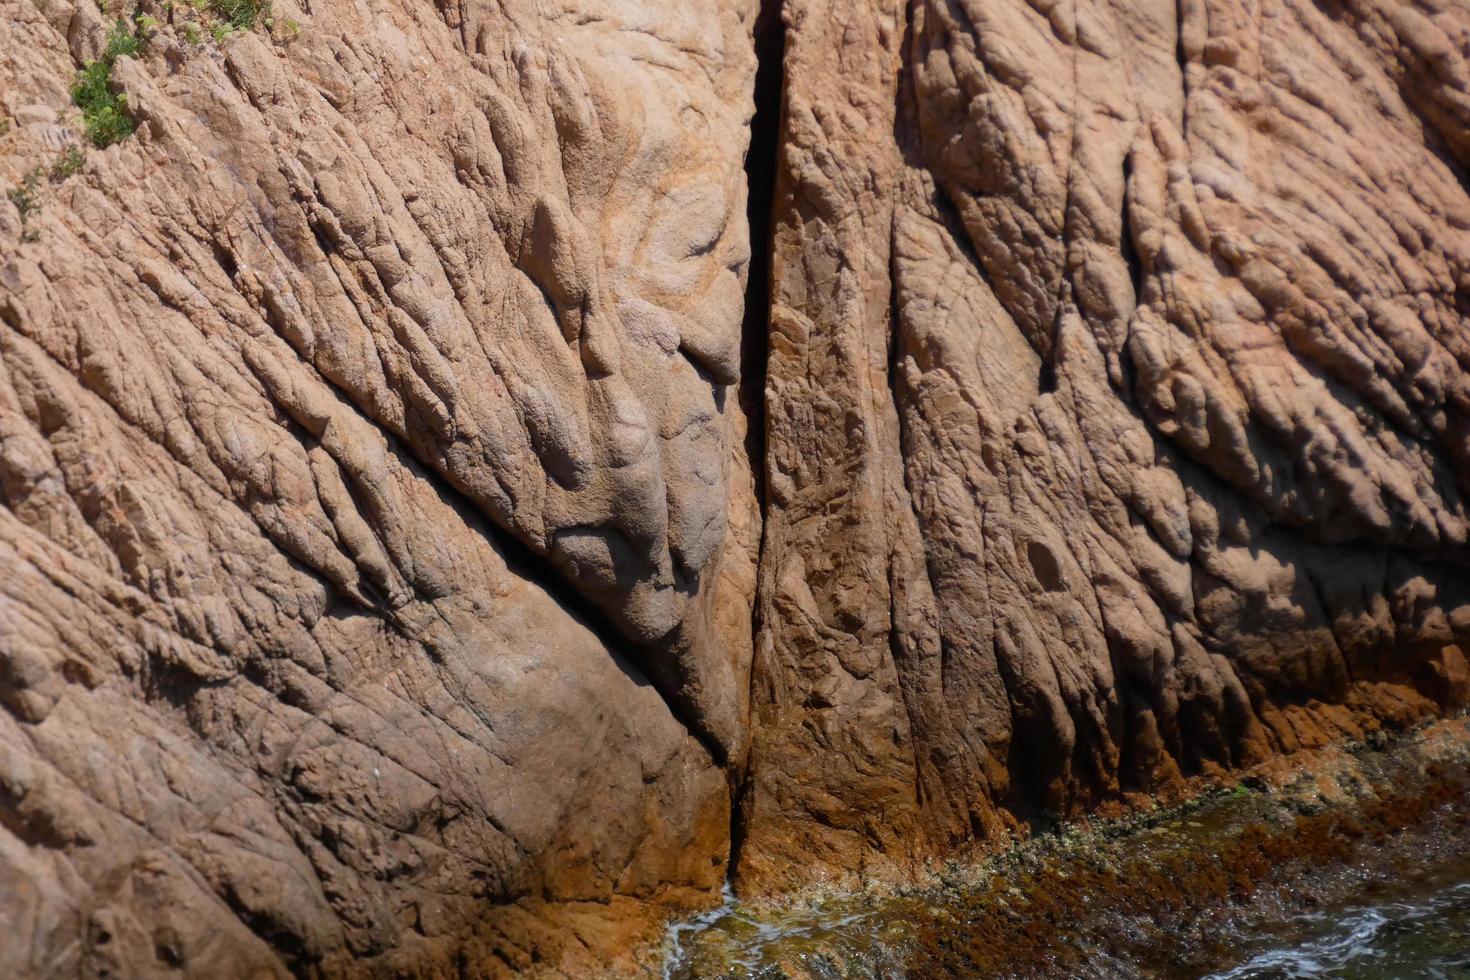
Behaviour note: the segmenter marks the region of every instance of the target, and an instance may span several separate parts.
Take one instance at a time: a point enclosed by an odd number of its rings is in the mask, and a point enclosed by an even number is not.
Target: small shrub
[[[273,29],[275,21],[270,12],[270,0],[176,0],[169,0],[165,7],[173,21],[173,10],[192,10],[192,16],[185,15],[181,29],[183,39],[190,45],[202,44],[204,30],[218,44],[239,33],[263,26],[269,31]],[[299,34],[300,26],[291,20],[292,30],[288,30],[288,41]],[[152,18],[139,18],[139,25]]]
[[[209,10],[227,25],[231,32],[248,30],[254,27],[258,20],[269,15],[269,0],[209,0]]]
[[[65,149],[53,165],[50,172],[50,180],[55,184],[63,181],[79,172],[84,163],[84,156],[80,148],[73,143]]]
[[[35,211],[39,210],[38,192],[43,175],[42,167],[37,166],[23,177],[21,183],[8,192],[7,197],[18,209],[23,222]]]
[[[128,32],[126,22],[119,18],[107,39],[107,45],[100,59],[88,63],[78,74],[72,89],[73,102],[81,109],[87,138],[97,147],[104,148],[120,141],[133,133],[137,126],[126,113],[126,96],[112,91],[110,74],[117,57],[135,55],[141,43],[139,38]]]
[[[38,230],[27,227],[30,218],[41,209],[39,192],[44,175],[43,168],[38,165],[23,177],[21,183],[7,192],[7,197],[15,206],[19,213],[22,229],[21,241],[34,242],[38,237]]]
[[[141,39],[129,32],[126,21],[119,17],[108,36],[103,58],[110,67],[117,57],[125,55],[130,56],[135,55],[141,46]]]

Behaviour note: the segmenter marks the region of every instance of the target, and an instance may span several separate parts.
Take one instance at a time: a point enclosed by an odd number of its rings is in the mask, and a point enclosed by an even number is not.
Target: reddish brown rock
[[[916,0],[908,5],[788,3],[786,151],[778,181],[768,413],[768,519],[760,587],[750,799],[740,875],[749,890],[777,889],[801,877],[812,855],[837,875],[995,835],[1016,822],[1071,813],[1387,723],[1402,725],[1465,699],[1462,652],[1470,619],[1465,493],[1470,489],[1470,222],[1463,117],[1470,91],[1470,16],[1451,4],[1085,4]]]
[[[0,203],[0,704],[1,973],[7,976],[176,968],[195,976],[298,970],[438,973],[469,962],[476,973],[543,965],[578,973],[657,925],[658,909],[705,903],[723,882],[730,820],[724,762],[743,750],[755,531],[736,381],[748,244],[742,160],[751,108],[753,6],[734,2],[671,17],[657,5],[590,3],[566,8],[276,3],[271,26],[193,42],[198,12],[145,5],[144,44],[110,73],[139,129],[107,149],[86,147],[79,173],[50,173],[82,132],[68,93],[79,65],[99,54],[105,27],[94,3],[17,0],[0,17],[0,174],[7,189],[41,167],[33,202]]]
[[[747,893],[911,871],[923,858],[989,842],[1029,822],[1176,792],[1258,759],[1412,723],[1470,698],[1470,325],[1470,14],[1443,1],[1107,4],[964,0],[475,3],[275,4],[269,22],[225,32],[216,6],[0,1],[0,342],[0,918],[4,975],[175,970],[188,974],[627,973],[670,912],[713,902],[729,868]],[[86,146],[69,90],[121,14],[141,44],[110,71],[137,131],[105,148]]]

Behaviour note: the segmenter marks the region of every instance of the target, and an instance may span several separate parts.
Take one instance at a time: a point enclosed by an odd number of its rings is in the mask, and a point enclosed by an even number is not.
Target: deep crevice
[[[746,419],[745,452],[749,462],[760,521],[756,568],[759,573],[764,555],[767,512],[766,481],[767,434],[765,397],[771,300],[771,233],[784,119],[784,78],[785,28],[781,0],[762,0],[753,28],[753,43],[757,64],[753,89],[754,111],[750,125],[750,142],[744,166],[748,190],[746,210],[750,249],[742,326],[739,401]],[[731,794],[727,880],[734,881],[739,865],[749,806],[750,772],[748,759],[728,772]],[[758,598],[751,607],[752,639],[758,636],[762,627]],[[755,684],[755,665],[751,663],[750,686]]]
[[[1136,381],[1130,346],[1133,334],[1133,323],[1139,308],[1143,306],[1147,272],[1136,246],[1132,216],[1135,207],[1134,190],[1134,150],[1130,149],[1123,157],[1122,170],[1123,189],[1120,210],[1119,250],[1128,271],[1133,295],[1133,305],[1126,318],[1122,343],[1117,352],[1116,365],[1117,378],[1114,389],[1118,397],[1133,411],[1137,411],[1134,393]]]
[[[1189,90],[1187,70],[1188,58],[1184,43],[1185,23],[1185,0],[1176,0],[1176,25],[1175,56],[1180,72],[1180,84],[1183,97],[1180,121],[1181,137],[1187,144],[1189,111],[1188,100]]]
[[[782,130],[785,29],[779,0],[763,0],[752,31],[757,64],[754,85],[754,112],[750,126],[750,142],[745,162],[748,191],[746,210],[750,245],[750,255],[742,321],[740,403],[747,420],[745,447],[755,483],[755,494],[764,524],[766,507],[764,462],[766,454],[765,393],[771,299],[770,295],[771,229]]]
[[[1123,189],[1121,208],[1121,222],[1119,238],[1121,254],[1127,266],[1134,295],[1135,308],[1143,303],[1144,269],[1133,239],[1133,224],[1131,220],[1133,179],[1133,154],[1131,150],[1124,156],[1122,169]]]

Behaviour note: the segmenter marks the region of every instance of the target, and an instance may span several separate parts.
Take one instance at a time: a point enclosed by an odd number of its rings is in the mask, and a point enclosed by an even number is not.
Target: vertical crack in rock
[[[742,329],[741,366],[741,397],[748,421],[746,449],[754,473],[756,494],[764,517],[765,501],[765,389],[770,303],[770,228],[780,146],[785,36],[781,0],[763,0],[753,31],[757,65],[754,87],[754,113],[751,123],[750,144],[745,163],[748,187],[747,216],[751,247]]]
[[[781,142],[784,78],[785,26],[781,0],[762,0],[752,34],[757,64],[754,86],[754,111],[745,166],[748,187],[747,214],[751,251],[742,322],[740,399],[747,421],[745,449],[749,461],[761,524],[756,566],[758,574],[764,544],[766,509],[766,408],[765,397],[770,319],[771,223]],[[749,778],[747,759],[731,770],[730,854],[727,873],[732,876],[738,864]],[[760,604],[751,604],[752,637],[760,635]]]
[[[1123,191],[1120,208],[1120,230],[1119,234],[1120,252],[1127,269],[1132,292],[1132,305],[1126,317],[1120,355],[1117,361],[1117,381],[1115,389],[1120,398],[1132,404],[1135,379],[1135,367],[1127,352],[1133,319],[1144,302],[1145,269],[1135,242],[1136,222],[1132,213],[1136,205],[1134,183],[1134,150],[1130,149],[1123,155],[1122,172]]]
[[[916,534],[913,548],[917,561],[902,563],[893,547],[886,557],[888,584],[888,652],[897,673],[903,696],[901,701],[913,739],[913,797],[921,811],[944,798],[946,791],[933,768],[922,763],[921,755],[936,739],[933,688],[943,689],[948,648],[942,636],[929,636],[930,644],[912,635],[912,622],[908,623],[914,583],[928,596],[933,596],[933,558],[920,531],[921,525],[907,463],[915,451],[908,415],[913,396],[902,376],[907,349],[901,306],[899,247],[900,215],[895,211],[890,239],[889,264],[889,322],[886,381],[898,437],[898,459],[887,462],[896,469],[902,500],[892,505],[904,510],[892,524],[898,537],[906,526]],[[912,48],[917,0],[904,3],[901,40],[892,137],[906,167],[920,168],[918,125],[919,107],[909,52]],[[931,187],[931,202],[937,214],[955,230],[963,227],[953,204],[939,187]],[[921,678],[925,646],[931,655],[938,655],[937,683],[925,688]],[[983,268],[966,248],[961,250],[983,279]],[[905,570],[919,582],[902,582]]]
[[[910,437],[905,415],[905,400],[900,392],[903,351],[902,323],[900,306],[898,265],[895,253],[890,255],[889,275],[890,279],[888,355],[886,376],[888,392],[897,426],[900,458],[891,464],[897,466],[905,502],[917,529],[918,515],[912,512],[913,493],[905,460],[910,452]],[[912,703],[906,680],[911,667],[907,662],[909,658],[900,629],[902,614],[899,605],[901,585],[897,580],[899,573],[898,564],[891,553],[888,557],[888,651],[906,694],[902,701],[911,731],[922,731],[922,719]],[[925,770],[916,757],[913,768],[914,798],[920,808],[931,795],[924,784]],[[901,74],[899,88],[899,105],[895,121],[896,133],[904,124],[904,96],[910,88],[906,66]],[[924,574],[932,578],[928,550],[921,539],[917,545]],[[905,39],[909,37],[912,27],[912,2],[906,12]],[[895,240],[898,225],[895,219]]]
[[[1123,192],[1121,208],[1120,237],[1120,249],[1128,270],[1133,293],[1135,308],[1142,304],[1144,271],[1134,243],[1134,224],[1130,215],[1133,193],[1133,154],[1130,150],[1123,158]]]
[[[1183,99],[1183,110],[1180,115],[1181,138],[1187,142],[1188,138],[1188,98],[1189,92],[1188,67],[1188,56],[1185,43],[1186,7],[1189,0],[1177,0],[1176,9],[1176,32],[1174,50],[1175,57],[1179,70],[1179,81]]]

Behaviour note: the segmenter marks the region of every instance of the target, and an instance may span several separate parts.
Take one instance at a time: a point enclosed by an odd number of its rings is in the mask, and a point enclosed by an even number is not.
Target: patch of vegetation
[[[134,11],[133,24],[119,16],[108,34],[103,54],[79,71],[72,86],[72,100],[81,109],[86,138],[100,149],[124,140],[136,130],[136,123],[128,113],[126,95],[113,91],[111,73],[118,57],[135,55],[160,26],[156,17]],[[202,27],[218,42],[261,24],[271,30],[275,22],[270,13],[270,0],[186,0],[181,4],[169,0],[161,7],[169,23],[177,25],[175,13],[187,5],[180,32],[186,44],[197,45],[203,42]],[[287,17],[283,24],[288,40],[294,39],[302,30],[297,22]],[[109,0],[97,0],[100,9],[107,12]]]
[[[22,229],[21,239],[25,242],[35,242],[40,235],[36,229],[27,227],[30,218],[40,211],[41,205],[39,198],[39,192],[44,175],[43,168],[38,165],[23,177],[21,183],[7,192],[7,197],[16,207],[19,213]]]
[[[78,74],[72,89],[73,101],[82,111],[86,136],[97,148],[104,148],[120,141],[135,132],[136,124],[126,112],[126,96],[111,90],[111,72],[117,58],[136,54],[142,41],[128,30],[127,22],[119,18],[107,37],[107,43],[101,58],[88,63]]]
[[[79,172],[84,163],[84,156],[80,148],[74,144],[70,144],[62,153],[53,165],[50,171],[50,180],[55,184],[63,181]]]
[[[269,19],[269,0],[209,0],[209,11],[221,21],[221,26],[225,26],[229,33],[248,30],[254,27],[260,19]]]
[[[276,22],[270,13],[270,0],[181,0],[177,3],[167,0],[161,9],[169,22],[179,26],[184,41],[192,46],[202,43],[205,30],[215,42],[222,42],[235,35],[260,26],[272,31]],[[300,34],[300,25],[287,18],[287,41]],[[141,28],[145,19],[156,25],[152,18],[144,17],[138,19]]]

